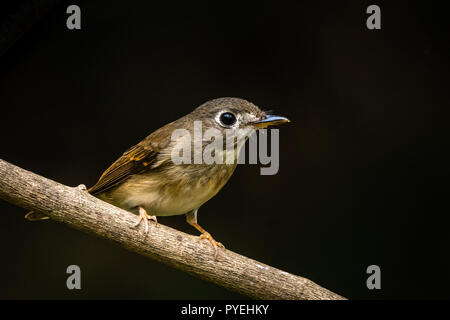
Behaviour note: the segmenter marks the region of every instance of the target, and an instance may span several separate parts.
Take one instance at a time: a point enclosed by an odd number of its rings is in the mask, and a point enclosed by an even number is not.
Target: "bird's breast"
[[[111,200],[103,199],[126,210],[135,212],[139,206],[144,207],[150,215],[165,216],[184,214],[192,210],[197,209],[203,204],[216,195],[218,191],[222,188],[231,176],[236,166],[236,165],[215,164],[217,165],[182,165],[172,166],[158,172],[152,172],[135,175],[106,195]]]

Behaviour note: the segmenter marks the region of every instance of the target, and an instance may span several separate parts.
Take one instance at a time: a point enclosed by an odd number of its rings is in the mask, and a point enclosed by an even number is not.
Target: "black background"
[[[190,3],[99,0],[63,2],[0,59],[0,158],[72,187],[82,183],[91,186],[108,166],[128,148],[164,124],[182,116],[209,99],[225,96],[241,97],[289,118],[293,122],[280,128],[280,170],[275,176],[260,176],[258,165],[241,165],[223,190],[199,210],[199,222],[229,249],[295,274],[304,276],[351,299],[450,298],[447,166],[443,156],[448,138],[448,118],[440,115],[449,105],[449,46],[445,8],[438,3],[396,1],[378,3],[382,13],[382,29],[373,31],[366,29],[366,8],[372,1],[304,1],[287,4],[262,1],[252,4],[217,1]],[[243,297],[127,251],[104,241],[49,221],[33,223],[23,221],[24,210],[2,201],[0,231],[0,298],[79,298],[238,299]],[[68,291],[65,285],[67,265],[78,264],[82,271],[82,291]],[[82,11],[82,30],[74,31],[66,29],[67,4],[78,4]],[[383,289],[369,291],[366,286],[366,267],[372,264],[381,266]],[[159,218],[161,223],[195,234],[182,216]]]

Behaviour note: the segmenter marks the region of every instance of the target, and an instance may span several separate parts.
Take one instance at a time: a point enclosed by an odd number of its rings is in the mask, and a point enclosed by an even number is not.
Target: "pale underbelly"
[[[132,181],[129,183],[125,183],[112,191],[99,195],[99,198],[123,209],[138,214],[138,207],[143,207],[149,215],[162,216],[181,215],[197,209],[215,195],[222,188],[223,184],[216,184],[213,179],[207,179],[208,182],[200,184],[201,183],[182,184],[175,187],[151,183],[149,181],[138,183]]]
[[[236,166],[225,166],[208,166],[208,170],[200,171],[192,171],[196,169],[180,167],[179,172],[174,171],[179,168],[174,168],[169,172],[162,172],[158,174],[153,172],[146,175],[141,175],[133,176],[117,187],[98,196],[100,198],[123,209],[138,214],[139,207],[143,207],[149,215],[162,216],[181,215],[197,209],[206,202],[216,195],[230,177]],[[177,180],[172,178],[176,176]]]
[[[216,190],[206,189],[202,190],[200,189],[196,189],[189,192],[180,192],[162,193],[158,191],[132,195],[124,202],[125,207],[130,208],[143,207],[149,214],[157,216],[163,216],[180,215],[199,208],[202,205],[214,196],[217,192]]]

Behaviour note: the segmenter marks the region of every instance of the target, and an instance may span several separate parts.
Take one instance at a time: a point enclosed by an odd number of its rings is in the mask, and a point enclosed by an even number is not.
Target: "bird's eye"
[[[231,126],[236,123],[236,116],[233,114],[229,112],[225,112],[220,115],[220,121],[223,125],[227,126]]]

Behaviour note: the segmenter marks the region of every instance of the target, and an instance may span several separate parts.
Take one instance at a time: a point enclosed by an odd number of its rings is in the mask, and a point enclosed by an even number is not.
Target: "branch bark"
[[[164,263],[198,277],[212,282],[225,288],[256,299],[337,299],[345,299],[305,278],[288,273],[222,248],[215,261],[213,249],[209,242],[160,224],[151,224],[149,235],[145,237],[140,228],[129,228],[136,222],[136,216],[100,200],[77,187],[69,187],[20,168],[0,159],[0,198],[23,208],[46,213],[50,218],[72,227],[114,242],[129,250]]]

